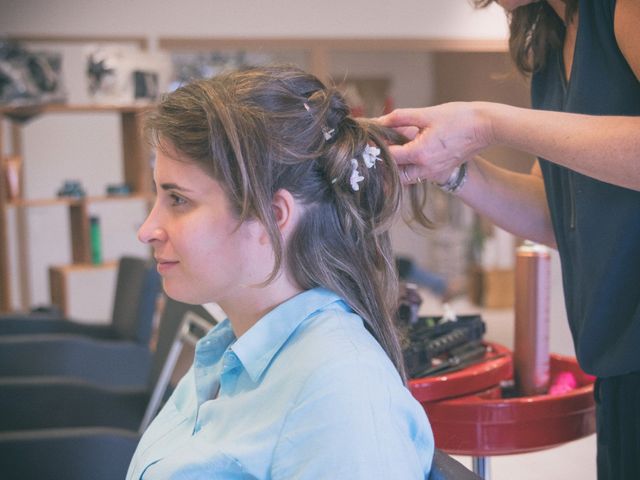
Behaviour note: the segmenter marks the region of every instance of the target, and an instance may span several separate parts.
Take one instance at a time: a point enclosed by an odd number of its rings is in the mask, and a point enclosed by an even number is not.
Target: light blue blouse
[[[194,364],[143,436],[130,464],[127,479],[190,479],[211,478],[234,479],[424,479],[430,471],[434,445],[432,432],[424,410],[405,387],[385,352],[365,328],[362,320],[336,295],[328,290],[317,288],[302,293],[275,308],[236,341],[228,319],[217,325],[197,344]]]

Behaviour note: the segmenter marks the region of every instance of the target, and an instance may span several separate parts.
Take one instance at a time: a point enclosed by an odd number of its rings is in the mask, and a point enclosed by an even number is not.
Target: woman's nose
[[[146,244],[150,244],[155,241],[164,241],[166,238],[166,234],[165,230],[161,228],[155,218],[154,211],[153,209],[138,230],[138,238],[141,242]]]

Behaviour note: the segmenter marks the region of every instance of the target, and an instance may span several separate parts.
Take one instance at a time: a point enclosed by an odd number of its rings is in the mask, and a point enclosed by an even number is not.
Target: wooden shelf
[[[129,194],[131,195],[113,196],[91,196],[80,198],[65,197],[41,199],[16,199],[8,201],[6,205],[9,207],[43,207],[65,205],[67,206],[78,205],[84,202],[88,204],[95,203],[112,202],[134,200],[142,200],[149,201],[153,199],[153,194]]]
[[[158,38],[158,47],[163,50],[175,52],[188,51],[252,50],[257,51],[293,51],[304,52],[309,61],[307,69],[321,79],[326,80],[330,79],[331,54],[339,52],[404,52],[423,53],[446,52],[508,52],[508,42],[504,39],[440,38],[409,38],[351,37],[347,38],[325,37],[255,37],[251,38],[241,37],[167,37]]]
[[[100,264],[82,263],[63,265],[49,266],[49,279],[51,303],[59,307],[65,316],[69,316],[69,289],[68,287],[70,274],[101,270],[112,270],[117,268],[118,262],[113,261],[111,262],[104,262]]]
[[[130,186],[133,193],[128,195],[106,195],[77,198],[45,198],[37,199],[9,198],[5,183],[4,172],[0,176],[0,312],[12,309],[10,286],[12,275],[10,268],[8,245],[7,209],[16,208],[16,222],[18,279],[21,308],[27,309],[31,306],[30,293],[30,265],[28,256],[29,235],[26,208],[33,207],[66,206],[70,213],[71,260],[81,268],[113,268],[111,264],[93,265],[88,263],[91,259],[88,205],[93,203],[129,201],[139,199],[149,202],[153,198],[151,177],[150,150],[143,137],[142,124],[144,111],[150,108],[150,104],[52,104],[37,105],[0,106],[0,152],[4,152],[2,132],[4,121],[9,124],[12,150],[9,155],[22,157],[23,164],[30,161],[22,155],[22,135],[25,123],[37,116],[51,114],[91,114],[112,113],[120,118],[122,137],[123,182]],[[50,280],[63,286],[67,270],[56,267],[50,267]],[[65,306],[65,289],[61,287],[54,296]],[[19,191],[24,192],[24,167]]]
[[[85,104],[49,103],[48,104],[28,105],[5,105],[0,107],[0,113],[6,115],[17,114],[21,114],[25,112],[50,113],[64,113],[85,112],[92,113],[104,111],[107,112],[136,112],[143,111],[150,108],[150,104],[146,103],[138,105],[132,104],[95,104],[91,103]]]
[[[88,203],[102,203],[124,201],[134,200],[138,200],[153,201],[155,198],[155,194],[151,193],[135,193],[128,195],[118,195],[92,196],[87,199]]]
[[[508,44],[506,40],[500,39],[437,38],[353,38],[317,37],[297,38],[281,37],[247,38],[225,37],[161,37],[158,42],[159,48],[172,51],[200,50],[201,51],[227,49],[283,50],[307,50],[324,49],[334,51],[377,51],[432,52],[508,52]]]
[[[110,269],[117,268],[119,262],[115,261],[107,261],[99,264],[87,263],[79,263],[59,265],[55,265],[50,267],[50,269],[59,271],[65,273],[70,273],[82,271],[101,269]]]
[[[146,37],[142,36],[84,35],[57,35],[35,34],[22,34],[20,35],[9,35],[10,39],[17,42],[38,43],[53,43],[64,44],[66,43],[76,45],[84,43],[106,43],[110,44],[117,43],[131,43],[136,45],[143,50],[148,50],[149,42]]]
[[[139,114],[151,108],[151,104],[147,103],[136,105],[138,104],[79,104],[51,103],[49,104],[27,105],[0,106],[0,114],[17,121],[26,121],[43,114],[62,113],[98,113],[102,112],[109,113],[126,113]]]

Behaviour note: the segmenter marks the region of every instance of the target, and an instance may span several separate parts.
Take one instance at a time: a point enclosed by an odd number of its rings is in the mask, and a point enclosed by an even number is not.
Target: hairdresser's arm
[[[524,109],[497,104],[479,103],[476,107],[480,115],[485,117],[490,126],[488,136],[490,144],[505,144],[522,151],[525,151],[594,178],[630,189],[640,190],[640,117],[595,116]]]
[[[468,163],[468,180],[458,194],[461,199],[475,210],[488,218],[496,225],[518,236],[551,246],[556,249],[556,243],[553,231],[539,164],[535,162],[530,174],[518,173],[500,168],[478,156],[473,161]]]
[[[391,150],[400,165],[413,165],[410,170],[411,178],[421,177],[441,183],[445,181],[453,168],[488,146],[502,144],[546,159],[602,181],[633,189],[640,190],[640,117],[604,116],[594,116],[557,112],[534,110],[487,102],[457,102],[419,109],[399,109],[380,119],[383,124],[396,127],[417,127],[419,131],[411,142]]]

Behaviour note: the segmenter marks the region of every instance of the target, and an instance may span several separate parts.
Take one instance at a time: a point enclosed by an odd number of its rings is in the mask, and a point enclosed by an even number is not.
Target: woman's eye
[[[186,200],[180,196],[175,194],[170,194],[171,201],[171,205],[174,206],[181,206],[185,204],[186,204]]]

